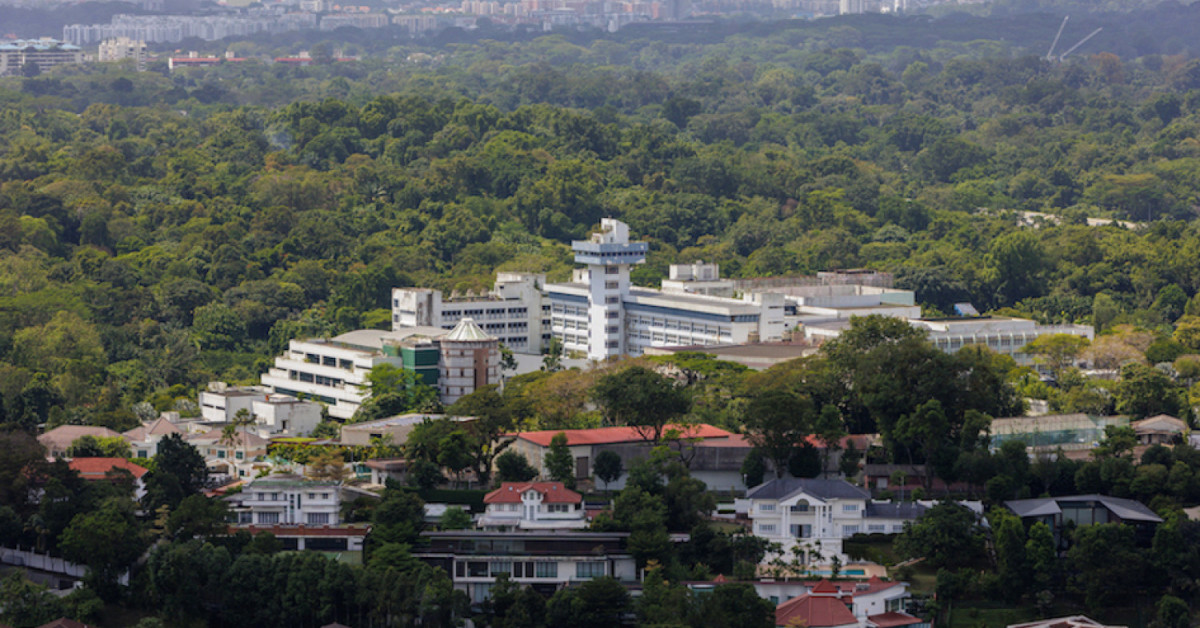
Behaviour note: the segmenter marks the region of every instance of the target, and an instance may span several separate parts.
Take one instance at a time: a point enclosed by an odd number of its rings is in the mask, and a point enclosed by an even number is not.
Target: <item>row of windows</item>
[[[308,525],[329,525],[331,521],[330,513],[308,513],[305,522]],[[257,515],[257,524],[263,524],[272,525],[280,523],[280,513],[276,512],[259,512]],[[239,516],[239,522],[248,523],[245,519],[249,513],[245,513]]]
[[[508,561],[470,561],[456,563],[456,576],[460,578],[467,577],[494,577],[505,572],[514,578],[558,578],[558,563],[554,562],[530,561],[520,561],[516,562]],[[607,564],[603,561],[584,561],[576,563],[575,577],[579,579],[602,577],[607,574]]]
[[[290,380],[306,383],[314,383],[318,385],[341,388],[344,384],[344,380],[338,378],[334,378],[303,372],[292,370],[288,370],[288,376]]]
[[[311,353],[305,353],[305,362],[349,370],[354,369],[354,364],[352,360],[345,359],[341,359],[331,356],[322,356]]]

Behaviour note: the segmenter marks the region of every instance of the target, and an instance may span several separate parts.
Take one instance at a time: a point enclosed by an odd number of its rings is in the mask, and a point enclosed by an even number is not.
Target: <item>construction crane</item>
[[[1064,29],[1069,19],[1069,14],[1068,16],[1064,16],[1056,35],[1052,43],[1046,56],[1046,61],[1053,61],[1054,59],[1053,53],[1060,39]]]
[[[1061,62],[1070,54],[1089,40],[1103,30],[1103,27],[1096,29],[1058,57],[1058,61]]]

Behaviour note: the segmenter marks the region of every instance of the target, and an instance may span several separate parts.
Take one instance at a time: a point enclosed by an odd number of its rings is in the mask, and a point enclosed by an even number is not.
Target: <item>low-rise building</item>
[[[1132,527],[1139,541],[1148,544],[1158,524],[1164,520],[1146,506],[1138,501],[1095,494],[1066,496],[1005,501],[1004,506],[1018,516],[1027,525],[1037,522],[1046,523],[1050,528],[1060,548],[1064,550],[1068,541],[1066,532],[1073,527],[1097,524],[1120,523]]]
[[[106,438],[121,437],[122,435],[108,428],[95,426],[63,425],[50,430],[38,436],[38,441],[45,447],[48,457],[54,459],[65,457],[69,448],[74,441],[84,436],[92,436],[96,438]]]
[[[499,532],[514,530],[559,530],[582,529],[588,526],[582,496],[578,493],[567,488],[560,482],[503,482],[501,486],[484,497],[485,512],[476,524],[480,529]]]
[[[1184,421],[1166,414],[1161,414],[1131,423],[1139,443],[1143,445],[1173,445],[1184,441],[1190,430]]]
[[[134,458],[149,458],[157,455],[159,442],[171,434],[178,434],[183,435],[184,431],[164,417],[160,417],[143,425],[123,433],[124,437],[130,444]]]
[[[373,440],[380,439],[390,440],[392,445],[401,446],[407,442],[408,435],[418,426],[426,422],[446,419],[457,422],[466,423],[476,420],[476,417],[450,417],[440,414],[410,413],[367,422],[347,424],[340,427],[340,444],[354,446],[371,446]]]
[[[808,591],[777,605],[775,625],[780,627],[801,626],[829,628],[898,628],[902,626],[910,626],[914,628],[928,628],[930,623],[907,613],[907,603],[911,596],[905,582],[885,581],[875,577],[863,582],[832,582],[828,580],[805,583]]]
[[[576,479],[591,478],[594,458],[604,446],[624,444],[636,444],[649,448],[647,436],[632,427],[605,427],[589,429],[532,431],[517,433],[510,449],[522,455],[543,477],[547,476],[544,459],[549,450],[551,441],[558,433],[564,434],[575,463]],[[696,424],[676,427],[681,438],[691,443],[734,438],[734,433],[706,424]],[[620,479],[610,486],[619,489],[624,483]]]
[[[122,458],[98,457],[89,457],[87,458],[74,458],[68,464],[69,468],[78,473],[81,478],[88,481],[113,481],[119,477],[120,472],[126,472],[132,477],[134,485],[134,498],[139,501],[147,494],[143,479],[148,469]]]
[[[266,456],[268,441],[247,429],[236,429],[233,434],[227,436],[223,430],[211,430],[202,433],[185,435],[184,439],[197,449],[204,458],[210,474],[242,478],[253,477],[257,471],[256,462]]]
[[[547,597],[566,585],[608,575],[628,584],[637,581],[636,562],[627,547],[628,532],[569,532],[561,531],[539,532],[492,532],[472,530],[428,532],[421,535],[429,543],[412,551],[414,556],[431,565],[443,568],[450,576],[455,589],[465,592],[474,604],[489,599],[491,589],[499,573],[507,573],[513,582],[529,586]]]
[[[925,506],[911,502],[873,502],[868,491],[841,480],[784,478],[772,480],[750,490],[746,493],[753,534],[781,545],[780,554],[790,554],[804,565],[827,563],[837,559],[844,563],[848,560],[843,551],[843,540],[859,533],[874,533],[893,534],[901,532],[906,521],[915,521],[926,510]]]
[[[307,479],[302,476],[287,474],[276,474],[255,479],[247,483],[241,492],[230,497],[232,509],[237,515],[239,524],[252,524],[260,526],[290,525],[317,526],[335,526],[340,524],[340,498],[342,487],[340,482]]]

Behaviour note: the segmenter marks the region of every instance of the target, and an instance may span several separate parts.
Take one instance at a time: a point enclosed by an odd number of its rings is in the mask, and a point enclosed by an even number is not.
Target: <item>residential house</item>
[[[407,471],[408,467],[407,460],[403,458],[377,458],[368,460],[363,464],[370,472],[370,483],[376,485],[385,485],[388,479],[403,483],[407,478]]]
[[[848,562],[842,550],[843,540],[859,533],[899,533],[906,521],[914,521],[927,509],[924,505],[908,502],[876,502],[871,500],[869,492],[842,480],[782,478],[773,480],[750,490],[746,493],[753,534],[781,545],[781,554],[791,553],[803,564],[820,564],[837,559]]]
[[[651,446],[646,435],[632,427],[606,427],[589,429],[532,431],[517,433],[510,449],[524,456],[527,460],[543,477],[547,476],[544,461],[552,440],[559,433],[564,434],[574,460],[577,479],[590,478],[593,472],[592,464],[597,454],[605,448],[620,445],[635,445],[634,449],[624,451],[623,458],[626,470],[630,465],[633,452],[642,457],[647,455]],[[688,446],[710,441],[732,439],[736,435],[725,430],[705,424],[674,427]],[[624,487],[624,476],[611,484],[611,489]],[[693,469],[694,474],[700,469]]]
[[[485,512],[476,524],[481,529],[500,532],[511,530],[554,530],[581,529],[588,526],[582,495],[565,487],[562,482],[503,482],[501,486],[484,496]]]
[[[391,445],[400,446],[405,444],[410,433],[419,425],[427,421],[433,421],[443,419],[446,415],[436,414],[410,413],[377,420],[343,425],[340,429],[340,441],[342,445],[361,446],[370,446],[373,439],[390,439]],[[449,417],[452,421],[464,423],[474,421],[476,417]]]
[[[149,458],[157,455],[159,441],[171,434],[184,434],[183,430],[164,417],[159,417],[143,425],[123,433],[123,435],[130,443],[133,456],[139,458]]]
[[[247,429],[239,429],[227,438],[223,430],[212,430],[199,434],[188,435],[183,437],[198,450],[205,459],[210,474],[226,475],[241,478],[253,476],[256,470],[255,462],[266,456],[268,441]]]
[[[834,627],[843,628],[897,628],[901,626],[911,626],[915,628],[928,628],[930,623],[906,613],[908,601],[911,596],[907,589],[907,583],[883,580],[877,577],[861,582],[832,582],[828,580],[805,583],[809,587],[807,592],[777,605],[775,626],[806,626],[812,628]]]
[[[48,431],[38,436],[38,441],[45,447],[48,457],[54,459],[66,457],[66,452],[74,441],[84,436],[92,436],[98,438],[106,438],[121,437],[121,434],[105,427],[72,425],[63,425]]]
[[[632,583],[637,581],[636,562],[627,547],[628,532],[530,531],[493,532],[474,530],[455,531],[427,532],[421,535],[429,544],[414,548],[411,554],[427,563],[442,568],[450,575],[454,588],[465,592],[474,604],[488,599],[497,575],[507,572],[513,582],[528,586],[546,596],[567,585],[604,576],[611,576],[622,582]]]
[[[1161,414],[1134,422],[1130,424],[1134,430],[1140,445],[1153,445],[1157,444],[1172,445],[1183,441],[1185,436],[1189,431],[1187,424],[1179,419],[1165,414]]]
[[[74,458],[67,464],[71,469],[77,472],[82,479],[89,481],[114,481],[114,476],[109,473],[118,474],[122,471],[129,473],[134,482],[134,498],[140,501],[146,494],[145,484],[143,479],[149,469],[133,463],[123,458],[94,457]]]
[[[1148,544],[1157,525],[1164,521],[1145,505],[1134,500],[1094,494],[1066,496],[1005,501],[1004,506],[1020,517],[1027,526],[1040,521],[1049,525],[1060,548],[1065,549],[1068,535],[1064,534],[1068,527],[1110,523],[1122,523],[1132,527],[1140,543]]]
[[[340,524],[340,499],[342,487],[340,482],[307,479],[302,476],[289,474],[275,474],[252,480],[245,485],[242,491],[231,496],[232,510],[237,513],[238,523],[265,526],[283,525],[288,526],[334,526]]]

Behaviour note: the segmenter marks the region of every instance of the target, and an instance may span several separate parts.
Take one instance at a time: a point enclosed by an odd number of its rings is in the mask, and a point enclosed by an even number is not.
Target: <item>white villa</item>
[[[570,530],[586,528],[587,522],[582,497],[579,493],[566,488],[561,482],[503,482],[499,488],[487,494],[484,499],[486,509],[477,526],[482,530],[503,532],[511,530]]]
[[[848,561],[842,550],[843,540],[859,533],[900,533],[905,521],[915,521],[926,509],[924,505],[908,502],[877,502],[872,500],[868,491],[842,480],[782,478],[771,481],[749,490],[746,497],[755,535],[780,544],[780,554],[790,553],[806,564],[828,563],[836,557],[843,562]]]

